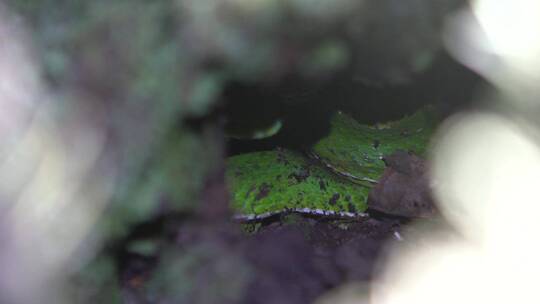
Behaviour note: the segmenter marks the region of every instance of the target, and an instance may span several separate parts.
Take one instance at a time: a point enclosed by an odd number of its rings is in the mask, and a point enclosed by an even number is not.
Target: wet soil
[[[383,217],[349,221],[340,221],[297,215],[291,215],[284,217],[278,216],[250,226],[231,222],[176,221],[176,231],[171,239],[176,251],[175,260],[180,261],[192,259],[191,248],[211,248],[211,253],[206,260],[197,262],[190,266],[188,278],[197,282],[180,297],[187,303],[211,303],[212,301],[206,293],[214,294],[220,303],[248,303],[252,304],[289,303],[311,303],[326,292],[348,282],[369,282],[376,273],[377,261],[388,244],[397,242],[396,233],[404,224],[403,219]],[[159,253],[154,256],[146,256],[131,253],[123,256],[120,279],[126,303],[177,303],[173,301],[160,301],[149,297],[146,285],[152,284],[152,277],[167,268]],[[234,295],[224,294],[222,288],[231,285],[242,287],[235,289]],[[250,227],[254,228],[249,234],[245,231]]]

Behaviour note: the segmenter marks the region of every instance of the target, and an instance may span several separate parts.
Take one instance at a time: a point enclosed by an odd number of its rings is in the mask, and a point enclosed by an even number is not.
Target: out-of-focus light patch
[[[88,130],[81,126],[63,126],[72,130],[77,127],[79,140],[68,144],[61,137],[67,135],[55,126],[38,119],[28,129],[24,140],[20,141],[14,155],[10,157],[9,172],[17,175],[17,164],[32,163],[36,165],[32,173],[27,175],[26,183],[21,183],[18,195],[9,199],[14,199],[14,204],[4,216],[9,226],[12,255],[7,257],[10,264],[25,264],[28,269],[22,267],[13,271],[33,270],[26,274],[32,277],[19,281],[22,286],[11,286],[11,291],[20,292],[42,285],[46,278],[56,276],[67,267],[65,263],[70,260],[75,249],[83,238],[87,236],[90,228],[104,206],[104,197],[88,196],[89,192],[82,188],[86,175],[103,145],[102,139],[93,134],[88,134]],[[1,183],[8,184],[5,188],[13,188],[8,178]],[[86,148],[83,154],[76,148],[81,146]],[[1,167],[2,175],[8,174],[5,167]],[[22,150],[26,153],[15,153]],[[103,195],[99,192],[94,194]]]
[[[20,184],[15,196],[11,195],[12,204],[4,215],[10,233],[6,237],[10,239],[9,245],[3,249],[11,254],[4,255],[5,260],[0,262],[14,265],[21,264],[25,267],[14,268],[13,272],[20,272],[21,280],[10,282],[9,289],[16,297],[23,296],[25,301],[31,300],[31,296],[38,297],[43,296],[42,292],[50,292],[51,285],[48,284],[51,278],[58,278],[49,283],[61,283],[60,278],[68,272],[73,263],[78,263],[77,258],[73,256],[77,248],[91,234],[91,229],[101,214],[112,191],[113,180],[107,174],[99,179],[94,175],[93,168],[104,147],[104,130],[93,125],[88,114],[71,112],[70,124],[66,122],[60,125],[53,121],[47,108],[36,107],[35,120],[27,129],[23,140],[19,141],[10,158],[9,172],[1,165],[0,170],[4,176],[10,172],[17,175],[18,164],[35,163],[32,171],[25,174],[26,182]],[[3,189],[14,188],[8,179],[0,181]],[[30,290],[36,294],[25,293]],[[80,100],[74,101],[84,103]]]
[[[59,97],[52,94],[41,81],[39,65],[32,55],[32,48],[20,19],[10,14],[0,3],[0,108],[0,191],[0,238],[3,242],[0,251],[0,303],[62,303],[68,293],[64,284],[79,257],[73,256],[76,250],[91,232],[91,228],[103,210],[113,187],[114,168],[106,172],[97,172],[96,163],[103,151],[105,140],[105,131],[102,123],[103,110],[96,107],[99,103],[89,100],[78,91],[67,97],[72,99],[64,104],[57,102]],[[54,108],[63,105],[62,112]],[[70,109],[65,108],[66,103],[70,105]]]
[[[519,97],[511,99],[513,106],[532,105],[539,103],[537,98],[531,98],[531,94],[538,94],[538,84],[540,80],[540,2],[535,0],[520,0],[516,1],[500,0],[478,0],[472,2],[472,11],[464,10],[447,19],[443,39],[449,52],[457,59],[470,68],[478,72],[504,91]]]
[[[540,271],[540,242],[538,236],[540,232],[540,223],[537,218],[540,213],[540,199],[538,195],[538,186],[540,182],[540,149],[537,142],[538,132],[529,124],[523,121],[518,122],[496,115],[476,114],[464,118],[447,133],[454,138],[454,143],[435,151],[435,174],[449,189],[439,189],[439,196],[446,204],[442,206],[447,210],[453,207],[451,197],[460,197],[459,201],[466,204],[461,209],[469,210],[469,223],[462,222],[461,227],[468,227],[469,232],[483,231],[480,240],[488,260],[499,268],[504,277],[516,279],[519,283],[507,282],[509,286],[523,290],[515,289],[514,293],[523,293],[540,302],[538,295],[533,296],[534,288],[528,288]],[[483,163],[482,170],[460,174],[464,170],[446,171],[442,168],[442,162],[462,165]],[[481,201],[474,202],[465,195],[474,192],[481,194]],[[482,208],[474,209],[473,204],[483,204]],[[450,189],[454,194],[446,193]],[[458,182],[463,188],[457,187]]]
[[[17,149],[27,151],[27,156],[36,158],[32,159],[19,158],[14,161],[21,164],[27,161],[38,163],[31,177],[22,189],[15,205],[11,210],[10,214],[20,226],[16,231],[23,234],[29,232],[43,234],[43,237],[58,235],[58,232],[68,233],[57,247],[44,248],[44,250],[59,250],[58,255],[59,260],[63,260],[71,254],[73,249],[88,230],[86,220],[95,218],[103,206],[102,202],[85,201],[90,198],[80,196],[81,187],[86,183],[85,179],[95,163],[103,147],[104,135],[101,130],[92,127],[81,114],[75,119],[76,125],[56,125],[45,118],[36,120],[28,129],[26,137],[30,138],[20,143],[23,146]],[[64,225],[74,217],[80,220],[72,226]],[[68,231],[63,229],[67,226],[71,226]],[[85,215],[81,218],[79,212]]]
[[[13,159],[13,155],[24,155],[27,151],[17,149],[19,142],[25,138],[25,133],[34,113],[34,109],[41,100],[37,98],[43,90],[36,68],[37,64],[30,51],[30,46],[28,36],[18,18],[10,14],[0,2],[0,128],[0,168],[0,191],[2,195],[0,202],[0,208],[5,209],[12,195],[16,194],[32,172],[35,163],[29,162],[17,164]]]
[[[476,294],[472,292],[482,287],[479,283],[478,274],[470,271],[484,266],[480,262],[475,251],[460,244],[449,244],[432,240],[428,246],[406,250],[395,250],[392,260],[386,267],[386,271],[380,280],[373,284],[370,304],[391,304],[395,303],[406,304],[441,303],[485,303],[477,298],[482,297],[480,292]]]
[[[495,53],[503,59],[506,68],[494,74],[498,80],[497,85],[517,95],[531,94],[531,89],[538,91],[538,84],[540,80],[540,1],[534,0],[478,0],[473,3],[473,11],[493,47]],[[518,101],[531,101],[538,103],[534,98],[525,97],[518,98]]]
[[[493,165],[498,163],[495,155],[497,151],[488,148],[499,140],[498,134],[489,132],[490,127],[494,127],[497,132],[502,119],[496,116],[483,114],[471,116],[458,115],[449,120],[442,126],[440,139],[433,151],[434,164],[433,169],[436,182],[436,194],[440,201],[444,201],[440,208],[444,215],[458,227],[462,228],[465,233],[484,234],[479,229],[484,227],[484,213],[493,199],[491,191],[485,191],[495,184],[490,171],[494,170]],[[512,147],[503,147],[504,153],[508,153]],[[481,236],[474,235],[469,237],[480,238]],[[478,137],[481,132],[484,136]]]
[[[535,184],[540,183],[540,151],[536,143],[531,140],[533,134],[524,134],[524,129],[531,133],[532,127],[521,126],[508,118],[496,114],[479,113],[459,116],[448,121],[442,129],[440,140],[433,151],[433,171],[437,182],[436,193],[442,203],[440,207],[446,216],[471,237],[484,239],[495,234],[499,238],[501,233],[511,233],[518,237],[523,234],[513,230],[515,226],[505,224],[514,220],[521,225],[536,222],[530,216],[540,211],[539,199],[535,199],[537,191]],[[492,229],[504,228],[501,232],[493,233]],[[540,232],[540,224],[535,230]],[[489,233],[485,232],[484,229],[489,229]],[[527,210],[526,214],[521,212]]]
[[[375,304],[398,303],[540,303],[540,295],[537,291],[537,276],[540,271],[540,238],[540,224],[537,219],[540,211],[540,200],[537,191],[540,180],[540,148],[534,138],[539,138],[530,124],[497,114],[485,113],[473,113],[452,118],[442,127],[432,155],[436,194],[441,210],[457,231],[449,237],[426,231],[425,242],[405,243],[394,249],[382,277],[373,285],[371,303]]]
[[[524,61],[529,64],[533,61],[540,63],[538,56],[540,53],[540,2],[536,0],[475,0],[472,5],[474,13],[497,53],[510,60]]]
[[[11,151],[13,145],[19,140],[22,131],[29,122],[33,107],[41,100],[36,98],[35,93],[43,90],[38,76],[35,72],[36,63],[30,52],[27,35],[20,23],[20,20],[8,14],[0,3],[0,19],[6,21],[0,23],[0,121],[0,138],[2,138],[2,144],[0,147],[0,162],[5,161],[6,151]],[[17,41],[12,40],[14,36],[19,37]]]

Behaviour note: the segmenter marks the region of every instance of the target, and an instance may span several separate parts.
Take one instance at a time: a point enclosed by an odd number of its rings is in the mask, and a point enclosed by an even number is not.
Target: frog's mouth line
[[[233,217],[233,221],[246,222],[264,220],[264,219],[280,214],[289,214],[294,213],[310,215],[316,216],[333,217],[347,219],[355,219],[368,217],[367,213],[344,212],[328,210],[319,209],[301,208],[285,208],[281,210],[268,212],[260,214],[235,214]]]
[[[307,151],[306,153],[310,158],[314,159],[322,164],[334,174],[338,176],[346,178],[357,184],[370,188],[379,182],[375,180],[370,178],[356,176],[347,172],[341,171],[312,151]]]

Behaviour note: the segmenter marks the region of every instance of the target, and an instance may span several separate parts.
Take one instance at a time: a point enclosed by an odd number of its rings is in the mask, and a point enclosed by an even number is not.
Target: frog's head
[[[438,212],[433,198],[428,175],[424,172],[412,171],[416,174],[408,175],[400,172],[389,166],[385,171],[378,184],[370,191],[368,199],[368,204],[371,209],[384,213],[397,216],[427,218],[435,216]]]
[[[399,205],[401,215],[409,217],[428,218],[432,218],[438,214],[438,210],[432,196],[430,189],[416,189],[416,191],[406,192],[401,201]]]

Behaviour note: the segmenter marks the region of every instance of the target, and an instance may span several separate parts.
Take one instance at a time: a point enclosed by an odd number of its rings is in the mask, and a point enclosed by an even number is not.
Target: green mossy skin
[[[245,215],[259,215],[270,212],[280,212],[287,209],[300,208],[318,209],[327,211],[360,213],[367,209],[367,199],[369,188],[359,186],[330,172],[322,167],[315,165],[308,159],[299,153],[287,150],[277,150],[251,153],[234,156],[228,159],[227,178],[232,198],[232,206],[236,212]]]
[[[425,155],[428,144],[436,124],[435,114],[433,108],[427,107],[411,115],[397,121],[375,126],[362,125],[351,117],[341,112],[336,113],[333,117],[331,123],[331,131],[328,136],[322,139],[314,145],[312,152],[318,158],[337,172],[347,176],[352,175],[359,178],[368,178],[376,181],[383,173],[385,165],[380,157],[391,154],[397,150],[411,151],[420,156]]]

